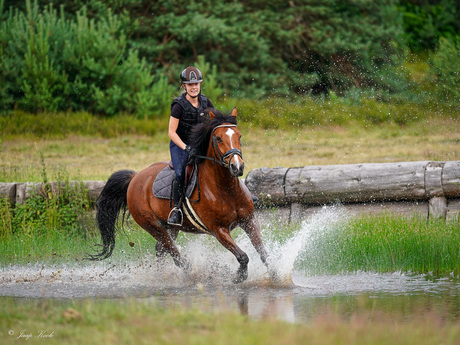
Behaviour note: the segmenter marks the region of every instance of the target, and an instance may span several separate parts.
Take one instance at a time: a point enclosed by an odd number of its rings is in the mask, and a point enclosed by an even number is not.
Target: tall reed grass
[[[87,191],[82,183],[71,185],[65,170],[59,170],[53,178],[55,182],[52,189],[42,155],[42,188],[29,198],[22,204],[11,205],[8,199],[0,199],[0,262],[4,264],[23,259],[31,259],[35,260],[57,254],[65,247],[70,252],[76,244],[89,238],[93,238],[95,234],[95,228],[91,226],[91,206]]]
[[[415,216],[409,219],[404,217],[391,214],[385,214],[380,216],[365,216],[356,218],[333,229],[314,236],[314,245],[309,247],[311,251],[304,251],[298,261],[298,266],[310,274],[331,274],[361,271],[380,272],[395,272],[399,271],[419,274],[428,273],[435,275],[460,275],[460,221],[455,221],[433,220],[427,221],[424,217]]]
[[[434,116],[444,116],[455,119],[460,119],[460,110],[457,106],[450,104],[408,101],[398,102],[383,102],[374,97],[367,97],[362,96],[355,98],[345,98],[333,97],[321,100],[308,97],[300,97],[295,99],[279,98],[269,98],[265,100],[229,99],[224,102],[224,108],[238,107],[240,116],[244,122],[253,126],[267,129],[272,128],[286,129],[307,126],[322,126],[335,125],[342,126],[356,123],[366,126],[376,126],[384,124],[395,124],[401,126],[420,121],[426,120]]]
[[[78,135],[98,137],[115,137],[124,134],[138,134],[153,135],[159,131],[166,131],[168,117],[150,119],[146,118],[138,118],[132,115],[120,114],[114,117],[102,117],[85,112],[64,112],[33,114],[20,111],[14,111],[11,114],[0,116],[0,134],[3,139],[18,137],[47,138],[64,138],[70,135]]]

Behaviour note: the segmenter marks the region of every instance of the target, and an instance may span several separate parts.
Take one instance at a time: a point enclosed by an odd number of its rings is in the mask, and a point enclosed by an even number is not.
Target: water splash
[[[271,257],[271,264],[276,272],[278,279],[277,285],[284,285],[288,286],[293,284],[292,278],[295,268],[295,264],[302,254],[307,251],[311,253],[316,250],[316,245],[320,242],[340,225],[347,221],[348,217],[345,208],[338,206],[325,206],[302,222],[299,230],[290,237],[283,243],[275,240],[269,239],[265,242]]]
[[[140,294],[164,290],[179,290],[201,286],[226,289],[233,286],[232,280],[239,265],[234,256],[219,244],[216,239],[210,236],[202,236],[186,235],[186,242],[180,250],[192,266],[187,272],[177,268],[170,257],[159,263],[150,252],[134,261],[124,261],[123,256],[96,263],[55,264],[51,265],[33,264],[22,266],[17,265],[0,269],[0,295],[18,294],[25,295],[45,296],[49,291],[54,296],[66,296],[65,290],[69,291],[69,296],[78,297],[97,295]],[[310,258],[322,236],[328,233],[347,218],[344,209],[337,207],[324,207],[304,221],[294,235],[284,236],[284,240],[274,239],[270,234],[272,228],[265,229],[263,235],[265,245],[270,256],[270,273],[278,278],[273,280],[246,234],[242,233],[235,239],[239,247],[247,253],[250,259],[249,266],[249,278],[242,286],[275,287],[292,286],[295,264],[307,250]]]
[[[345,208],[338,206],[328,206],[321,209],[302,222],[299,230],[282,242],[270,235],[270,229],[266,229],[263,240],[270,257],[269,262],[269,271],[263,263],[247,235],[243,233],[235,238],[237,245],[249,255],[249,276],[246,285],[267,286],[293,286],[292,278],[296,262],[304,251],[312,253],[319,242],[346,221],[348,217]],[[194,236],[181,251],[191,263],[191,271],[188,278],[194,281],[218,285],[231,283],[231,279],[239,266],[233,255],[217,243],[213,237]]]

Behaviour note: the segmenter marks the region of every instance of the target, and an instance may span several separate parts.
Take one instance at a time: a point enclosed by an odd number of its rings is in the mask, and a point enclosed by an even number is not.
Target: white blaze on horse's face
[[[241,150],[240,143],[240,134],[236,135],[236,131],[231,128],[228,128],[225,134],[229,137],[230,147],[230,149],[236,149],[234,148]],[[229,164],[233,163],[234,164],[236,169],[241,169],[243,162],[240,156],[236,155],[234,155],[232,159],[232,162],[229,162]]]
[[[229,128],[228,127],[226,134],[229,138],[230,146],[231,144],[231,149],[235,148],[233,146],[232,137],[234,133],[235,133],[233,129]]]
[[[225,167],[229,168],[231,175],[237,177],[243,175],[244,169],[244,162],[241,156],[241,146],[240,141],[241,135],[235,125],[227,125],[225,124],[218,127],[218,129],[215,133],[215,140],[218,147],[219,154]]]

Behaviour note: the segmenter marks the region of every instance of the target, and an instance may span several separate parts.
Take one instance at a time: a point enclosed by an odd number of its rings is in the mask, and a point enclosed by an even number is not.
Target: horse
[[[233,280],[234,284],[247,280],[249,257],[235,242],[231,236],[231,231],[240,226],[248,236],[264,264],[268,267],[268,255],[262,241],[260,228],[254,213],[253,199],[247,187],[239,177],[243,175],[244,169],[240,140],[241,134],[237,127],[237,111],[235,107],[232,112],[225,115],[215,109],[206,109],[205,121],[196,125],[191,132],[192,147],[196,149],[197,186],[186,200],[196,219],[184,217],[182,227],[168,225],[167,220],[172,207],[171,200],[157,198],[152,191],[152,185],[159,174],[170,162],[158,162],[137,173],[131,170],[123,170],[113,173],[104,187],[96,202],[97,210],[96,218],[102,241],[102,251],[89,257],[94,260],[102,260],[109,257],[114,250],[117,218],[123,213],[122,226],[127,208],[132,218],[145,230],[156,239],[156,257],[160,259],[170,254],[176,266],[185,269],[189,268],[189,263],[180,253],[175,243],[179,231],[196,234],[206,234],[214,236],[218,242],[233,254],[239,263],[239,267]]]

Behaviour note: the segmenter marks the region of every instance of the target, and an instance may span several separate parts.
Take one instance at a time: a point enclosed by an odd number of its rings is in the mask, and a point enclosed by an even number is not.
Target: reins
[[[233,156],[238,155],[242,160],[242,154],[241,150],[237,149],[232,149],[228,150],[225,154],[222,154],[218,148],[216,140],[214,133],[217,128],[228,127],[236,127],[236,125],[230,124],[228,125],[220,125],[215,127],[212,132],[212,145],[214,154],[213,158],[205,156],[198,155],[194,155],[194,158],[204,159],[209,160],[222,166],[225,168],[228,168],[229,164],[224,161],[229,157],[228,163],[232,160]],[[198,179],[197,184],[198,196],[196,200],[189,200],[195,203],[200,201],[201,195],[200,184]],[[198,169],[198,165],[195,160],[195,169]],[[217,156],[219,160],[215,160],[216,156]]]

